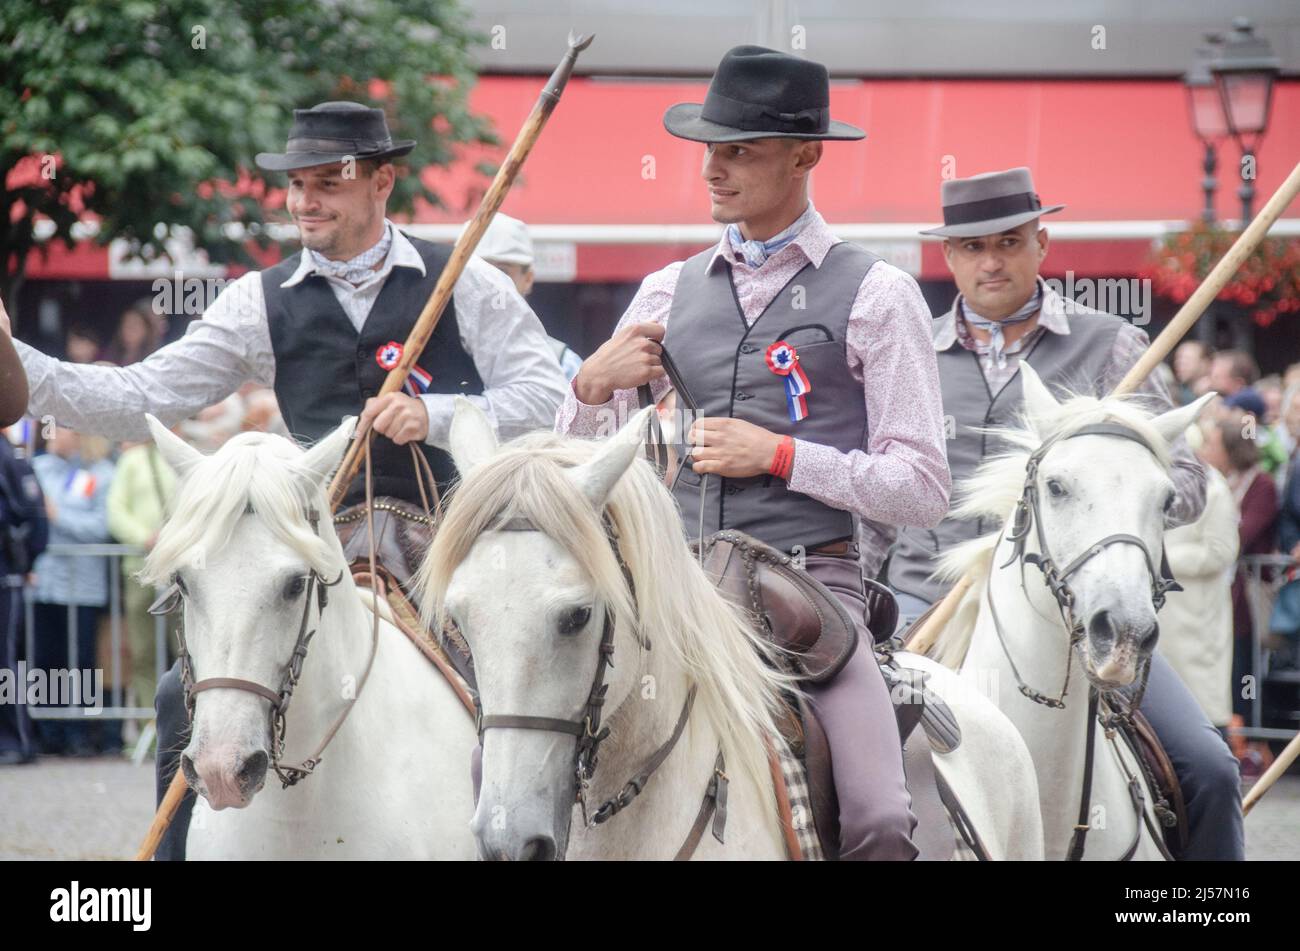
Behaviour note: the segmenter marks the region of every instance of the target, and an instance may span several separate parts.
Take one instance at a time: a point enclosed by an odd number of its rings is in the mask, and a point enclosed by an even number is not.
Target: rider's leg
[[[180,677],[180,664],[177,660],[159,681],[155,698],[157,741],[156,772],[157,802],[161,803],[179,765],[180,754],[188,742],[189,726]],[[195,796],[192,790],[187,790],[181,804],[163,837],[155,854],[155,859],[162,861],[181,861],[185,860],[186,842]]]
[[[858,627],[858,646],[843,669],[828,683],[807,686],[807,692],[830,744],[835,788],[839,800],[842,860],[911,860],[918,852],[910,837],[916,824],[907,787],[897,723],[888,689],[873,655],[871,636],[865,626],[865,594],[855,552],[847,556],[807,555],[806,570],[842,600]]]
[[[1157,653],[1153,658],[1149,680],[1140,708],[1156,732],[1178,776],[1187,809],[1189,826],[1188,847],[1179,858],[1190,860],[1244,860],[1244,837],[1238,764],[1219,732],[1211,724],[1185,685],[1163,657]]]

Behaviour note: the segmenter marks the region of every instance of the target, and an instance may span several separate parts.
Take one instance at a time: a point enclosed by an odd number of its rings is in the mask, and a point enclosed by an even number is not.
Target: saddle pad
[[[786,788],[791,813],[790,822],[796,835],[803,861],[824,861],[825,859],[814,821],[805,768],[799,757],[792,752],[787,744],[781,742],[779,755],[780,767],[780,777]]]

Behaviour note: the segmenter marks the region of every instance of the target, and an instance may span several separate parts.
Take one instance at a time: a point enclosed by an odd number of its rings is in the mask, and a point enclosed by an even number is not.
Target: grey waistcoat
[[[712,248],[685,261],[677,281],[664,342],[703,416],[742,418],[768,430],[847,451],[865,448],[868,424],[861,385],[848,370],[845,338],[851,307],[867,271],[881,258],[843,241],[831,247],[819,268],[808,264],[796,274],[749,327],[734,291],[729,264],[721,257],[710,272],[705,270],[714,253]],[[704,529],[706,534],[726,528],[744,531],[783,551],[800,545],[807,549],[854,536],[853,515],[786,488],[784,480],[767,475],[738,479],[709,476],[704,501]],[[789,417],[784,378],[770,371],[764,359],[767,347],[780,339],[794,347],[810,385],[807,417],[795,424]],[[689,538],[698,535],[701,476],[684,466],[674,488]]]
[[[948,431],[947,455],[954,489],[972,475],[983,458],[1001,449],[992,438],[976,430],[984,427],[1015,425],[1023,404],[1022,378],[1018,372],[995,394],[990,391],[977,355],[955,341],[948,349],[937,353],[943,403]],[[1070,315],[1068,336],[1046,330],[1020,359],[1027,360],[1052,389],[1094,393],[1123,322],[1122,318],[1098,312],[1075,312]],[[889,565],[889,585],[929,602],[937,601],[944,593],[947,585],[929,579],[938,556],[960,543],[993,530],[996,524],[985,518],[961,520],[949,516],[933,529],[901,528]]]

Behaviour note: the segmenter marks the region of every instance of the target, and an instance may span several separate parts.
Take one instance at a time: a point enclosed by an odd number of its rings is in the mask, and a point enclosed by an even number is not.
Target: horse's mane
[[[636,458],[611,492],[606,506],[635,590],[635,600],[612,549],[600,515],[567,477],[564,471],[591,459],[599,443],[549,434],[534,434],[516,439],[474,470],[457,489],[419,576],[423,612],[441,624],[444,600],[452,576],[481,534],[503,519],[524,518],[562,545],[592,579],[600,598],[614,610],[619,628],[635,622],[658,660],[678,663],[697,688],[694,713],[704,715],[717,731],[731,771],[743,770],[764,789],[768,770],[764,736],[779,737],[774,720],[788,678],[772,667],[773,649],[751,629],[741,612],[719,596],[685,543],[680,516],[673,499],[645,459]],[[651,660],[643,650],[639,662],[645,667]]]
[[[1029,457],[1042,443],[1069,435],[1082,427],[1111,420],[1134,429],[1154,449],[1157,460],[1167,469],[1170,463],[1167,443],[1151,423],[1154,414],[1148,409],[1146,398],[1140,394],[1102,397],[1067,392],[1055,408],[1043,415],[1032,417],[1024,410],[1014,426],[979,429],[1004,448],[981,463],[972,476],[959,485],[949,516],[961,519],[991,518],[996,526],[991,532],[953,547],[941,556],[935,576],[952,582],[969,572],[973,580],[957,609],[929,652],[936,661],[955,669],[961,665],[970,644],[985,583],[992,571],[992,559],[1003,525],[1021,496]]]
[[[165,523],[139,577],[143,584],[162,584],[178,569],[203,565],[207,556],[225,546],[239,520],[250,508],[279,539],[299,554],[321,574],[331,574],[335,558],[330,545],[313,532],[305,516],[306,509],[314,505],[323,520],[328,521],[328,508],[313,476],[300,466],[304,451],[289,440],[274,434],[252,432],[235,435],[216,452],[199,460],[182,481],[173,507],[175,512]]]

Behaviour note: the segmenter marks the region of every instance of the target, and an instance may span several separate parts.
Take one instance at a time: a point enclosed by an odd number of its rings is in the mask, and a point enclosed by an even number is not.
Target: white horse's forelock
[[[940,557],[935,576],[951,582],[969,573],[973,580],[952,618],[928,653],[945,666],[957,668],[965,656],[975,626],[983,584],[991,572],[991,562],[1005,519],[1011,514],[1023,490],[1027,461],[1034,450],[1049,440],[1063,438],[1088,425],[1112,421],[1132,428],[1153,450],[1158,463],[1166,470],[1171,462],[1166,441],[1151,423],[1153,416],[1142,395],[1098,397],[1068,392],[1051,412],[1035,418],[1023,413],[1015,426],[976,429],[1009,448],[984,460],[969,479],[958,486],[949,517],[992,519],[997,527],[987,534],[957,545]]]
[[[761,788],[769,788],[767,751],[762,737],[781,742],[774,720],[790,680],[771,665],[774,649],[751,629],[741,612],[719,596],[683,541],[680,515],[670,494],[644,459],[636,458],[608,496],[606,508],[635,589],[635,603],[599,515],[564,472],[591,459],[598,443],[548,434],[534,434],[514,440],[474,470],[456,490],[419,576],[422,610],[441,629],[444,598],[455,570],[466,558],[478,537],[499,521],[522,517],[563,546],[593,581],[600,598],[614,609],[619,631],[634,622],[653,650],[640,653],[640,663],[672,661],[698,687],[694,710],[704,715],[718,733],[730,771],[742,770]]]
[[[331,565],[335,558],[330,545],[313,531],[306,517],[307,508],[314,507],[322,518],[329,518],[329,508],[313,475],[301,466],[304,450],[279,435],[253,432],[236,435],[216,452],[203,458],[184,476],[173,505],[174,513],[167,521],[139,576],[144,584],[163,584],[176,570],[203,564],[209,553],[218,551],[228,542],[237,522],[249,508],[275,535],[321,574],[332,574]]]

